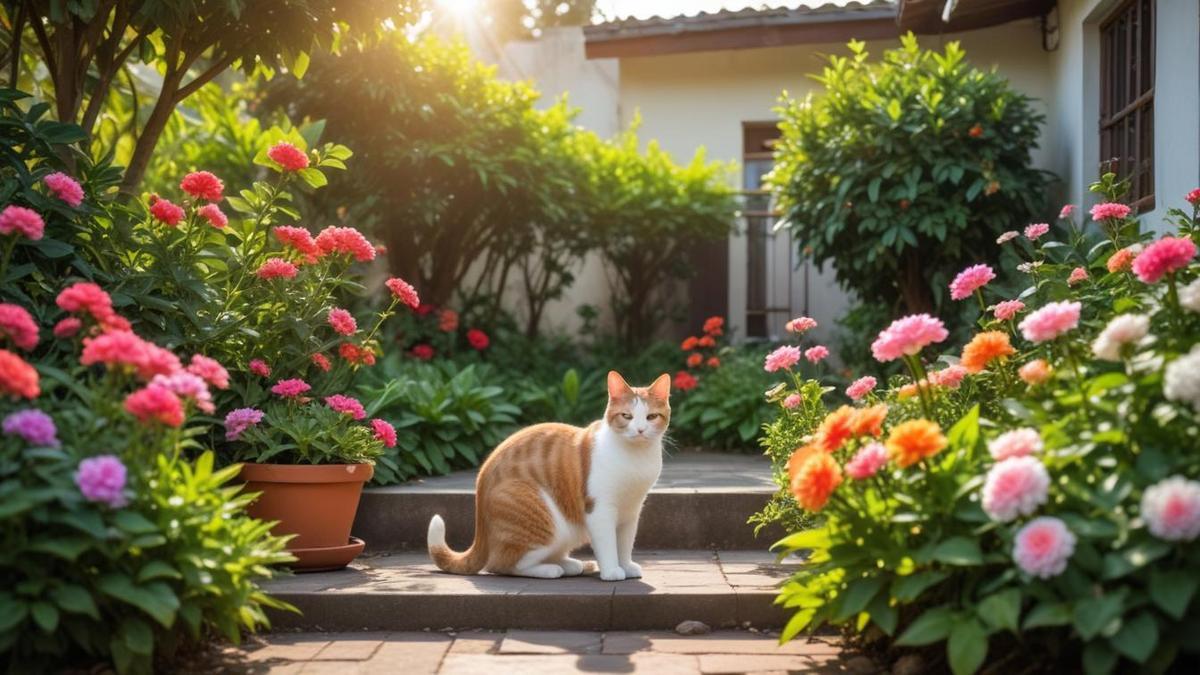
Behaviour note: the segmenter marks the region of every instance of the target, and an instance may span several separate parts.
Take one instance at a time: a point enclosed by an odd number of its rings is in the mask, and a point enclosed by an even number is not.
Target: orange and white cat
[[[646,388],[630,387],[616,371],[607,374],[609,400],[604,418],[584,428],[554,423],[538,424],[517,432],[502,442],[481,467],[476,484],[475,536],[471,547],[462,553],[451,550],[445,542],[445,523],[439,514],[432,517],[428,530],[428,551],[438,568],[455,574],[475,574],[483,570],[498,574],[545,578],[581,575],[589,568],[569,554],[590,541],[603,580],[614,581],[641,577],[641,567],[631,559],[639,517],[647,493],[658,478],[662,467],[662,440],[670,420],[670,377],[664,373]]]

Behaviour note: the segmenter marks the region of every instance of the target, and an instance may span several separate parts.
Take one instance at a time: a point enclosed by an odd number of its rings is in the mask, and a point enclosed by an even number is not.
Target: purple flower
[[[27,409],[12,413],[3,420],[3,432],[10,435],[18,435],[35,447],[59,447],[59,442],[56,435],[56,427],[51,417],[42,411],[34,409]]]
[[[113,508],[119,508],[128,503],[124,491],[126,480],[126,466],[114,455],[102,455],[82,460],[75,476],[75,482],[83,496],[90,501],[105,503]]]
[[[244,408],[234,410],[227,414],[225,421],[226,430],[226,439],[231,441],[238,440],[241,434],[250,427],[258,424],[262,419],[264,414],[262,411],[252,408]]]

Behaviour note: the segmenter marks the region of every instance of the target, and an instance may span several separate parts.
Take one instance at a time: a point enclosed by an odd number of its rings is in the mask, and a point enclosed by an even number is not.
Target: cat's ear
[[[671,387],[671,379],[668,373],[663,373],[650,385],[649,390],[650,396],[656,399],[663,400],[668,400]]]
[[[632,394],[632,390],[623,377],[615,371],[609,371],[607,378],[607,386],[610,399],[619,399],[624,398]]]

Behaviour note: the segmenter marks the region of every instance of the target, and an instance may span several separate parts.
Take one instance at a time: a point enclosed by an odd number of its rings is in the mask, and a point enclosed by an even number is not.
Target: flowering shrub
[[[948,349],[942,322],[928,314],[904,317],[882,331],[872,347],[878,361],[902,360],[909,372],[884,384],[862,377],[845,392],[855,403],[828,410],[827,388],[795,375],[769,395],[781,413],[762,439],[784,491],[759,519],[777,519],[798,530],[777,545],[785,552],[808,551],[806,562],[782,591],[778,601],[795,612],[781,638],[824,624],[874,627],[863,639],[891,636],[897,648],[941,645],[950,671],[969,674],[991,659],[997,672],[1033,667],[1104,673],[1116,670],[1163,671],[1183,652],[1193,650],[1200,583],[1200,460],[1194,451],[1200,428],[1200,316],[1195,305],[1200,267],[1196,259],[1197,206],[1168,213],[1179,232],[1164,237],[1141,232],[1118,199],[1122,186],[1109,176],[1092,188],[1106,199],[1091,213],[1102,235],[1072,223],[1073,209],[1064,209],[1062,227],[1032,226],[1024,236],[1001,237],[1000,246],[1015,246],[1034,282],[1017,298],[991,297],[992,270],[972,266],[950,285],[954,297],[997,303],[959,355]],[[790,372],[798,359],[791,355],[776,364]]]

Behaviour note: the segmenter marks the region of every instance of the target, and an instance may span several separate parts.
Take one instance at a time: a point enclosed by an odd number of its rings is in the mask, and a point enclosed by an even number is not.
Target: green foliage
[[[384,452],[383,443],[374,436],[370,428],[354,422],[349,415],[334,410],[319,402],[301,403],[289,401],[283,403],[273,402],[264,406],[264,421],[246,430],[238,439],[234,454],[234,461],[262,463],[303,464],[343,464],[374,463]]]
[[[944,646],[947,664],[956,675],[986,669],[1045,668],[1093,673],[1168,671],[1184,653],[1194,651],[1192,635],[1199,620],[1200,539],[1169,538],[1150,529],[1156,517],[1145,496],[1171,476],[1200,488],[1200,461],[1192,450],[1200,428],[1194,396],[1164,383],[1196,375],[1182,359],[1197,353],[1200,317],[1179,300],[1181,286],[1198,279],[1200,267],[1194,259],[1153,284],[1106,264],[1115,251],[1151,240],[1132,219],[1106,223],[1102,234],[1065,223],[1066,242],[1052,235],[1011,246],[1028,265],[1032,282],[1021,295],[1031,312],[1052,301],[1077,301],[1081,307],[1080,322],[1054,341],[1024,341],[1016,323],[980,318],[980,328],[1010,334],[1017,353],[994,361],[953,388],[927,383],[925,401],[900,393],[912,380],[898,376],[863,402],[889,406],[880,440],[887,439],[891,459],[873,475],[853,477],[848,461],[873,440],[869,433],[837,441],[831,455],[815,447],[836,436],[838,411],[828,416],[818,382],[794,379],[775,394],[800,391],[804,404],[782,412],[763,441],[775,464],[781,494],[759,521],[782,520],[795,532],[776,545],[781,552],[807,551],[806,562],[782,590],[778,602],[796,611],[782,638],[825,624],[855,625],[860,631],[872,624],[902,647]],[[1001,464],[1018,460],[992,458],[992,440],[1019,427],[1035,432],[1042,445],[1031,454],[1049,475],[1044,499],[1032,488],[1030,507],[1011,518],[985,507],[986,483]],[[1014,554],[1021,534],[1034,517],[1055,519],[1074,537],[1063,567],[1035,576]],[[946,447],[906,467],[898,464],[896,425],[921,417],[938,423]],[[1106,356],[1099,336],[1117,315],[1145,315],[1150,332],[1123,345],[1116,357]],[[834,459],[828,499],[802,510],[796,500],[820,487],[809,475],[815,457]],[[1199,212],[1196,208],[1169,210],[1180,237],[1196,238]],[[1054,366],[1048,381],[1026,383],[1017,368],[1037,357]],[[1109,174],[1092,188],[1109,202],[1120,198],[1124,187]],[[1072,284],[1066,280],[1075,267],[1088,271],[1088,279]],[[1018,640],[1020,651],[1001,654],[996,648]],[[796,526],[808,518],[817,521],[805,530]]]
[[[736,351],[728,348],[720,354],[721,366],[707,369],[700,375],[698,387],[688,392],[676,392],[672,404],[671,428],[673,437],[680,443],[704,448],[746,450],[753,448],[763,426],[770,423],[776,415],[776,408],[763,406],[764,394],[774,383],[771,375],[763,371],[761,353],[757,350]]]
[[[798,100],[785,95],[778,109],[782,137],[776,149],[776,167],[769,178],[796,242],[820,264],[833,263],[839,284],[874,303],[883,302],[893,313],[927,312],[944,307],[948,281],[968,262],[995,262],[999,253],[992,244],[998,234],[1034,217],[1043,207],[1044,174],[1029,167],[1043,115],[1034,111],[1030,98],[1011,89],[1003,76],[970,67],[958,42],[949,42],[942,52],[921,50],[910,33],[899,48],[885,51],[879,61],[870,61],[863,42],[850,42],[850,56],[831,56],[818,80],[826,91]]]
[[[407,360],[397,352],[383,359],[364,380],[361,390],[369,405],[369,414],[389,421],[396,428],[398,440],[395,448],[389,448],[377,462],[374,481],[381,484],[391,484],[424,474],[444,474],[454,470],[478,465],[495,446],[516,429],[521,410],[510,402],[505,389],[497,385],[493,371],[486,366],[467,365],[461,368],[452,361],[425,363]]]

